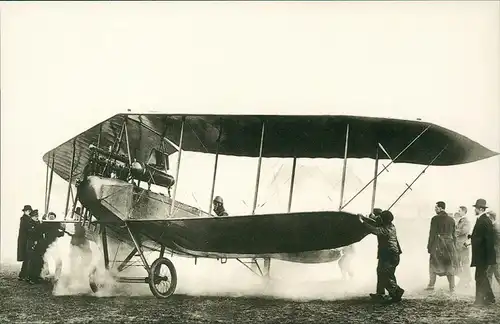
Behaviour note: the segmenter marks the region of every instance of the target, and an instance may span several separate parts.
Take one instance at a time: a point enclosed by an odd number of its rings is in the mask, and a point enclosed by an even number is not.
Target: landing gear
[[[160,257],[154,261],[150,268],[149,283],[150,289],[154,296],[158,298],[167,298],[171,296],[174,292],[176,288],[177,282],[177,276],[175,268],[173,264],[168,258]]]

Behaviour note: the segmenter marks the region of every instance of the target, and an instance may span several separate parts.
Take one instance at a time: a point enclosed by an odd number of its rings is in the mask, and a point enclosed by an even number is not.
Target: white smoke
[[[56,239],[48,248],[44,256],[44,266],[42,270],[42,277],[54,281],[53,295],[68,295],[93,294],[90,283],[94,282],[99,289],[95,295],[98,296],[108,296],[112,294],[115,284],[112,275],[104,268],[103,255],[96,243],[92,241],[88,241],[90,245],[83,247],[75,246],[71,244],[71,237],[67,234]]]

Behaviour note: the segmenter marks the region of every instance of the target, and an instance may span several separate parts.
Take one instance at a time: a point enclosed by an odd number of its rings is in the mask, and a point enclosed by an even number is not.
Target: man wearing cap
[[[394,216],[390,211],[386,210],[380,214],[381,226],[373,226],[366,221],[362,215],[358,215],[361,223],[364,224],[371,233],[377,235],[378,241],[378,250],[377,257],[378,259],[377,274],[380,281],[380,286],[381,290],[386,289],[389,293],[390,298],[386,301],[395,302],[399,302],[405,290],[398,286],[395,274],[396,269],[400,261],[400,255],[402,252],[397,236],[396,229],[393,223]]]
[[[445,211],[446,205],[443,201],[438,201],[435,206],[436,215],[432,217],[430,227],[427,249],[430,256],[429,263],[429,282],[426,290],[434,290],[437,276],[446,276],[448,280],[450,292],[454,292],[455,288],[455,277],[458,267],[458,257],[456,247],[455,220]]]
[[[487,204],[485,199],[478,199],[474,205],[475,209],[475,213],[478,217],[471,235],[471,248],[472,252],[471,263],[471,267],[475,267],[476,295],[474,305],[483,305],[492,304],[495,302],[495,298],[493,294],[490,281],[488,280],[487,271],[489,266],[497,264],[496,263],[495,241],[493,223],[486,213]]]
[[[213,204],[214,205],[213,209],[216,215],[219,216],[228,216],[228,214],[225,210],[222,197],[218,196],[217,195],[214,199]]]
[[[382,284],[381,278],[379,276],[379,271],[377,271],[377,277],[376,292],[375,294],[371,293],[370,296],[373,299],[383,299],[385,296],[385,289]],[[376,226],[381,226],[382,224],[380,216],[382,212],[382,209],[378,208],[374,208],[372,212],[368,217],[375,221]],[[379,237],[377,237],[378,244],[380,247],[381,242]]]
[[[459,285],[463,287],[467,287],[471,284],[472,279],[470,271],[470,250],[468,244],[468,235],[470,234],[472,227],[471,223],[466,216],[467,212],[467,208],[464,206],[460,206],[458,211],[459,212],[455,213],[456,217],[456,243],[459,261],[459,271],[458,275],[460,279]]]
[[[27,248],[28,230],[30,218],[30,214],[32,211],[32,207],[26,204],[22,210],[23,214],[20,219],[20,223],[18,235],[17,252],[17,261],[22,262],[21,270],[18,277],[19,280],[27,280],[28,261],[27,252]]]
[[[42,224],[44,229],[43,232],[44,232],[45,250],[59,237],[62,237],[64,234],[64,229],[61,223],[58,222],[46,222]],[[56,218],[56,214],[53,212],[49,212],[47,216],[48,220],[50,221],[54,221]]]

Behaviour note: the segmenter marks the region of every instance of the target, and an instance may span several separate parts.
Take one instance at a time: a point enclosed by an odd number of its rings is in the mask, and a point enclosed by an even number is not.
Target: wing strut
[[[255,213],[257,203],[258,193],[260,178],[261,169],[262,157],[263,145],[265,126],[265,122],[263,121],[262,123],[261,138],[260,142],[259,155],[257,171],[256,182],[255,189],[253,206],[252,211],[252,215],[256,214]]]
[[[44,214],[46,217],[47,213],[47,203],[48,191],[49,173],[49,163],[47,163],[45,185],[45,192],[44,209]]]
[[[178,154],[178,158],[176,172],[175,182],[174,187],[174,191],[171,203],[170,214],[171,215],[173,214],[176,195],[178,184],[180,167],[182,150],[183,139],[185,122],[186,118],[187,117],[183,116],[182,119],[179,144]]]
[[[296,165],[297,157],[294,157],[293,160],[292,172],[291,179],[290,189],[289,196],[288,209],[288,213],[290,213],[291,209],[293,192],[294,186],[295,175],[296,169]]]
[[[378,167],[379,157],[379,149],[377,145],[376,150],[376,154],[375,163],[374,174],[373,191],[372,195],[371,208],[370,213],[372,213],[375,205],[376,194],[377,180]]]
[[[132,160],[130,148],[129,136],[127,124],[128,118],[128,116],[126,116],[124,123],[124,129],[126,142],[127,146],[127,150],[129,163],[129,168],[132,163]]]
[[[401,156],[408,148],[430,128],[430,124],[406,146],[390,163],[386,166],[379,172],[377,174],[373,179],[369,182],[360,190],[343,206],[342,206],[340,210],[344,209],[344,208],[362,192],[383,172],[393,163],[397,160],[397,158]]]
[[[342,175],[341,187],[340,198],[339,207],[339,211],[342,210],[343,199],[345,186],[346,175],[347,159],[348,147],[349,129],[349,125],[348,123],[346,130],[345,144],[344,157]]]
[[[222,134],[222,122],[219,126],[219,135],[216,144],[215,164],[214,165],[213,179],[211,193],[209,207],[209,212],[208,210],[209,215],[212,215],[212,207],[213,203],[215,186],[217,169],[218,163],[219,152],[220,142]]]
[[[441,154],[445,151],[448,146],[447,144],[432,160],[408,186],[407,184],[407,187],[401,194],[391,205],[388,209],[389,210],[400,200],[407,191],[411,189],[411,187],[425,172]]]
[[[55,151],[53,151],[52,156],[52,160],[50,176],[49,183],[47,198],[45,210],[45,214],[47,214],[49,209],[51,193],[52,183],[54,170],[55,158]]]
[[[73,167],[75,158],[76,148],[76,136],[74,140],[73,139],[72,152],[72,158],[70,168],[70,174],[68,182],[67,196],[65,208],[65,212],[64,219],[66,219],[67,218],[69,202],[71,186],[73,175]]]

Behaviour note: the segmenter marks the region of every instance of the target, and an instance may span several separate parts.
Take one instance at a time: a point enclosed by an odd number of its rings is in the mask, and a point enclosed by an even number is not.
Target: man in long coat
[[[490,281],[488,280],[487,271],[490,265],[496,265],[495,239],[495,235],[492,220],[487,216],[486,211],[487,205],[485,199],[478,199],[473,207],[475,207],[475,213],[478,217],[471,235],[471,249],[472,247],[471,267],[475,267],[476,295],[474,305],[483,305],[492,304],[495,302],[495,298],[493,294]]]
[[[430,255],[429,270],[430,277],[428,286],[425,290],[433,290],[435,285],[437,276],[447,276],[450,291],[453,292],[455,288],[455,279],[454,277],[458,269],[458,258],[456,248],[455,223],[454,219],[447,214],[445,210],[446,206],[443,201],[436,202],[435,210],[437,214],[431,219],[427,250]]]
[[[457,213],[456,234],[457,251],[459,260],[459,270],[458,275],[460,279],[459,285],[463,287],[468,287],[472,280],[470,269],[470,249],[468,244],[468,237],[472,229],[472,225],[466,216],[467,212],[467,208],[464,206],[460,206]]]
[[[43,264],[43,255],[41,255],[41,248],[43,245],[43,234],[41,224],[38,218],[39,214],[37,209],[34,209],[30,215],[29,228],[28,227],[27,252],[29,261],[28,266],[28,282],[32,284],[40,282],[40,276],[41,268]]]
[[[20,223],[18,235],[17,252],[17,261],[22,262],[21,270],[18,276],[18,280],[27,280],[28,272],[27,240],[28,238],[28,230],[30,219],[30,214],[32,211],[32,207],[26,204],[22,210],[23,214],[20,219]]]

